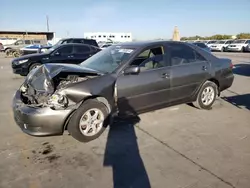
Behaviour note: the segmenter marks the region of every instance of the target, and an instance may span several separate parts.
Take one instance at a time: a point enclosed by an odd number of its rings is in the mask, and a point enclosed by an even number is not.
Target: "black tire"
[[[68,131],[72,137],[81,142],[88,142],[93,140],[99,137],[104,131],[109,124],[110,120],[109,119],[109,115],[107,107],[102,103],[96,100],[92,99],[85,101],[76,111],[72,116],[69,121],[67,128]],[[104,117],[104,120],[102,128],[96,134],[92,136],[87,136],[83,134],[82,133],[80,130],[79,123],[81,118],[85,112],[94,108],[98,109],[103,113]]]
[[[29,72],[39,66],[41,66],[41,64],[39,63],[35,63],[31,64],[29,68]]]
[[[200,89],[198,94],[197,97],[196,101],[193,104],[194,106],[200,109],[210,110],[211,109],[214,102],[215,101],[218,94],[218,89],[217,85],[213,82],[209,81],[206,81],[202,86]],[[202,94],[205,89],[209,87],[212,88],[214,92],[214,96],[211,102],[207,105],[202,102]]]
[[[245,51],[243,46],[241,49],[241,52],[244,52]]]
[[[15,58],[20,56],[20,53],[17,51],[13,51],[12,55],[15,57]]]
[[[221,52],[225,52],[225,47],[222,47]]]
[[[6,56],[10,56],[11,52],[11,49],[6,49],[5,52]]]

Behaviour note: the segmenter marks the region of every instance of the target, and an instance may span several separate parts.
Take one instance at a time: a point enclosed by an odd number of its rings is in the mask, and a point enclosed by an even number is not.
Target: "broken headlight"
[[[57,109],[66,108],[68,104],[68,100],[67,97],[58,93],[57,94],[53,94],[49,99],[48,102],[49,106],[50,106],[55,109]]]

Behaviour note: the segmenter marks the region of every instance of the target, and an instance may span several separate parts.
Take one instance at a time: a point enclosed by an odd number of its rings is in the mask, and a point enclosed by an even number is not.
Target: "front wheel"
[[[222,47],[221,50],[221,52],[225,52],[225,47]]]
[[[38,67],[38,66],[42,66],[41,65],[40,63],[36,63],[32,64],[29,68],[29,72],[34,69]]]
[[[204,109],[208,110],[211,109],[212,106],[216,98],[218,92],[217,85],[215,83],[210,81],[206,81],[201,88],[199,92],[197,97],[196,102],[193,103],[194,106],[200,109]]]
[[[88,142],[97,138],[102,134],[109,123],[108,116],[108,110],[106,106],[102,103],[96,100],[88,100],[82,104],[76,111],[73,115],[70,120],[67,128],[69,133],[77,140],[81,142]]]

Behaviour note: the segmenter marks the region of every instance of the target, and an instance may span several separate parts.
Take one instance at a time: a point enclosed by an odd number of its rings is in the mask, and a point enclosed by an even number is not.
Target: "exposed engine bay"
[[[46,107],[44,106],[50,107],[53,109],[64,109],[71,105],[72,101],[68,100],[67,96],[63,95],[61,91],[75,83],[81,82],[97,76],[97,74],[90,73],[76,72],[58,72],[58,74],[53,77],[48,73],[44,67],[40,67],[39,70],[34,70],[35,72],[30,73],[23,84],[20,88],[22,101],[29,106],[36,107]]]

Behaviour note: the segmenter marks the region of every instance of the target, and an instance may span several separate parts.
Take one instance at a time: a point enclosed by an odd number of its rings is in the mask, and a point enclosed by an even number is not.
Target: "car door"
[[[59,47],[51,54],[49,58],[46,58],[46,63],[67,63],[71,64],[74,63],[73,56],[73,44],[66,44],[68,45],[63,45]]]
[[[192,48],[186,44],[176,43],[167,44],[170,54],[171,70],[170,74],[171,80],[170,79],[171,85],[171,91],[170,98],[171,102],[184,100],[189,100],[194,93],[205,80],[209,78],[210,67],[211,67],[209,62],[197,51]]]
[[[89,58],[92,54],[91,52],[92,52],[91,48],[87,45],[76,45],[78,44],[74,45],[74,49],[73,56],[72,60],[73,60],[75,64],[78,64],[84,61]]]
[[[129,75],[121,74],[117,79],[116,87],[117,89],[118,107],[120,112],[124,112],[133,111],[135,112],[146,111],[150,109],[156,108],[161,105],[168,102],[168,100],[170,93],[170,81],[169,79],[170,69],[168,66],[165,50],[163,46],[155,46],[148,49],[143,50],[138,56],[133,59],[129,66],[139,66],[141,71],[137,74],[131,74]],[[154,53],[151,52],[154,51]]]

